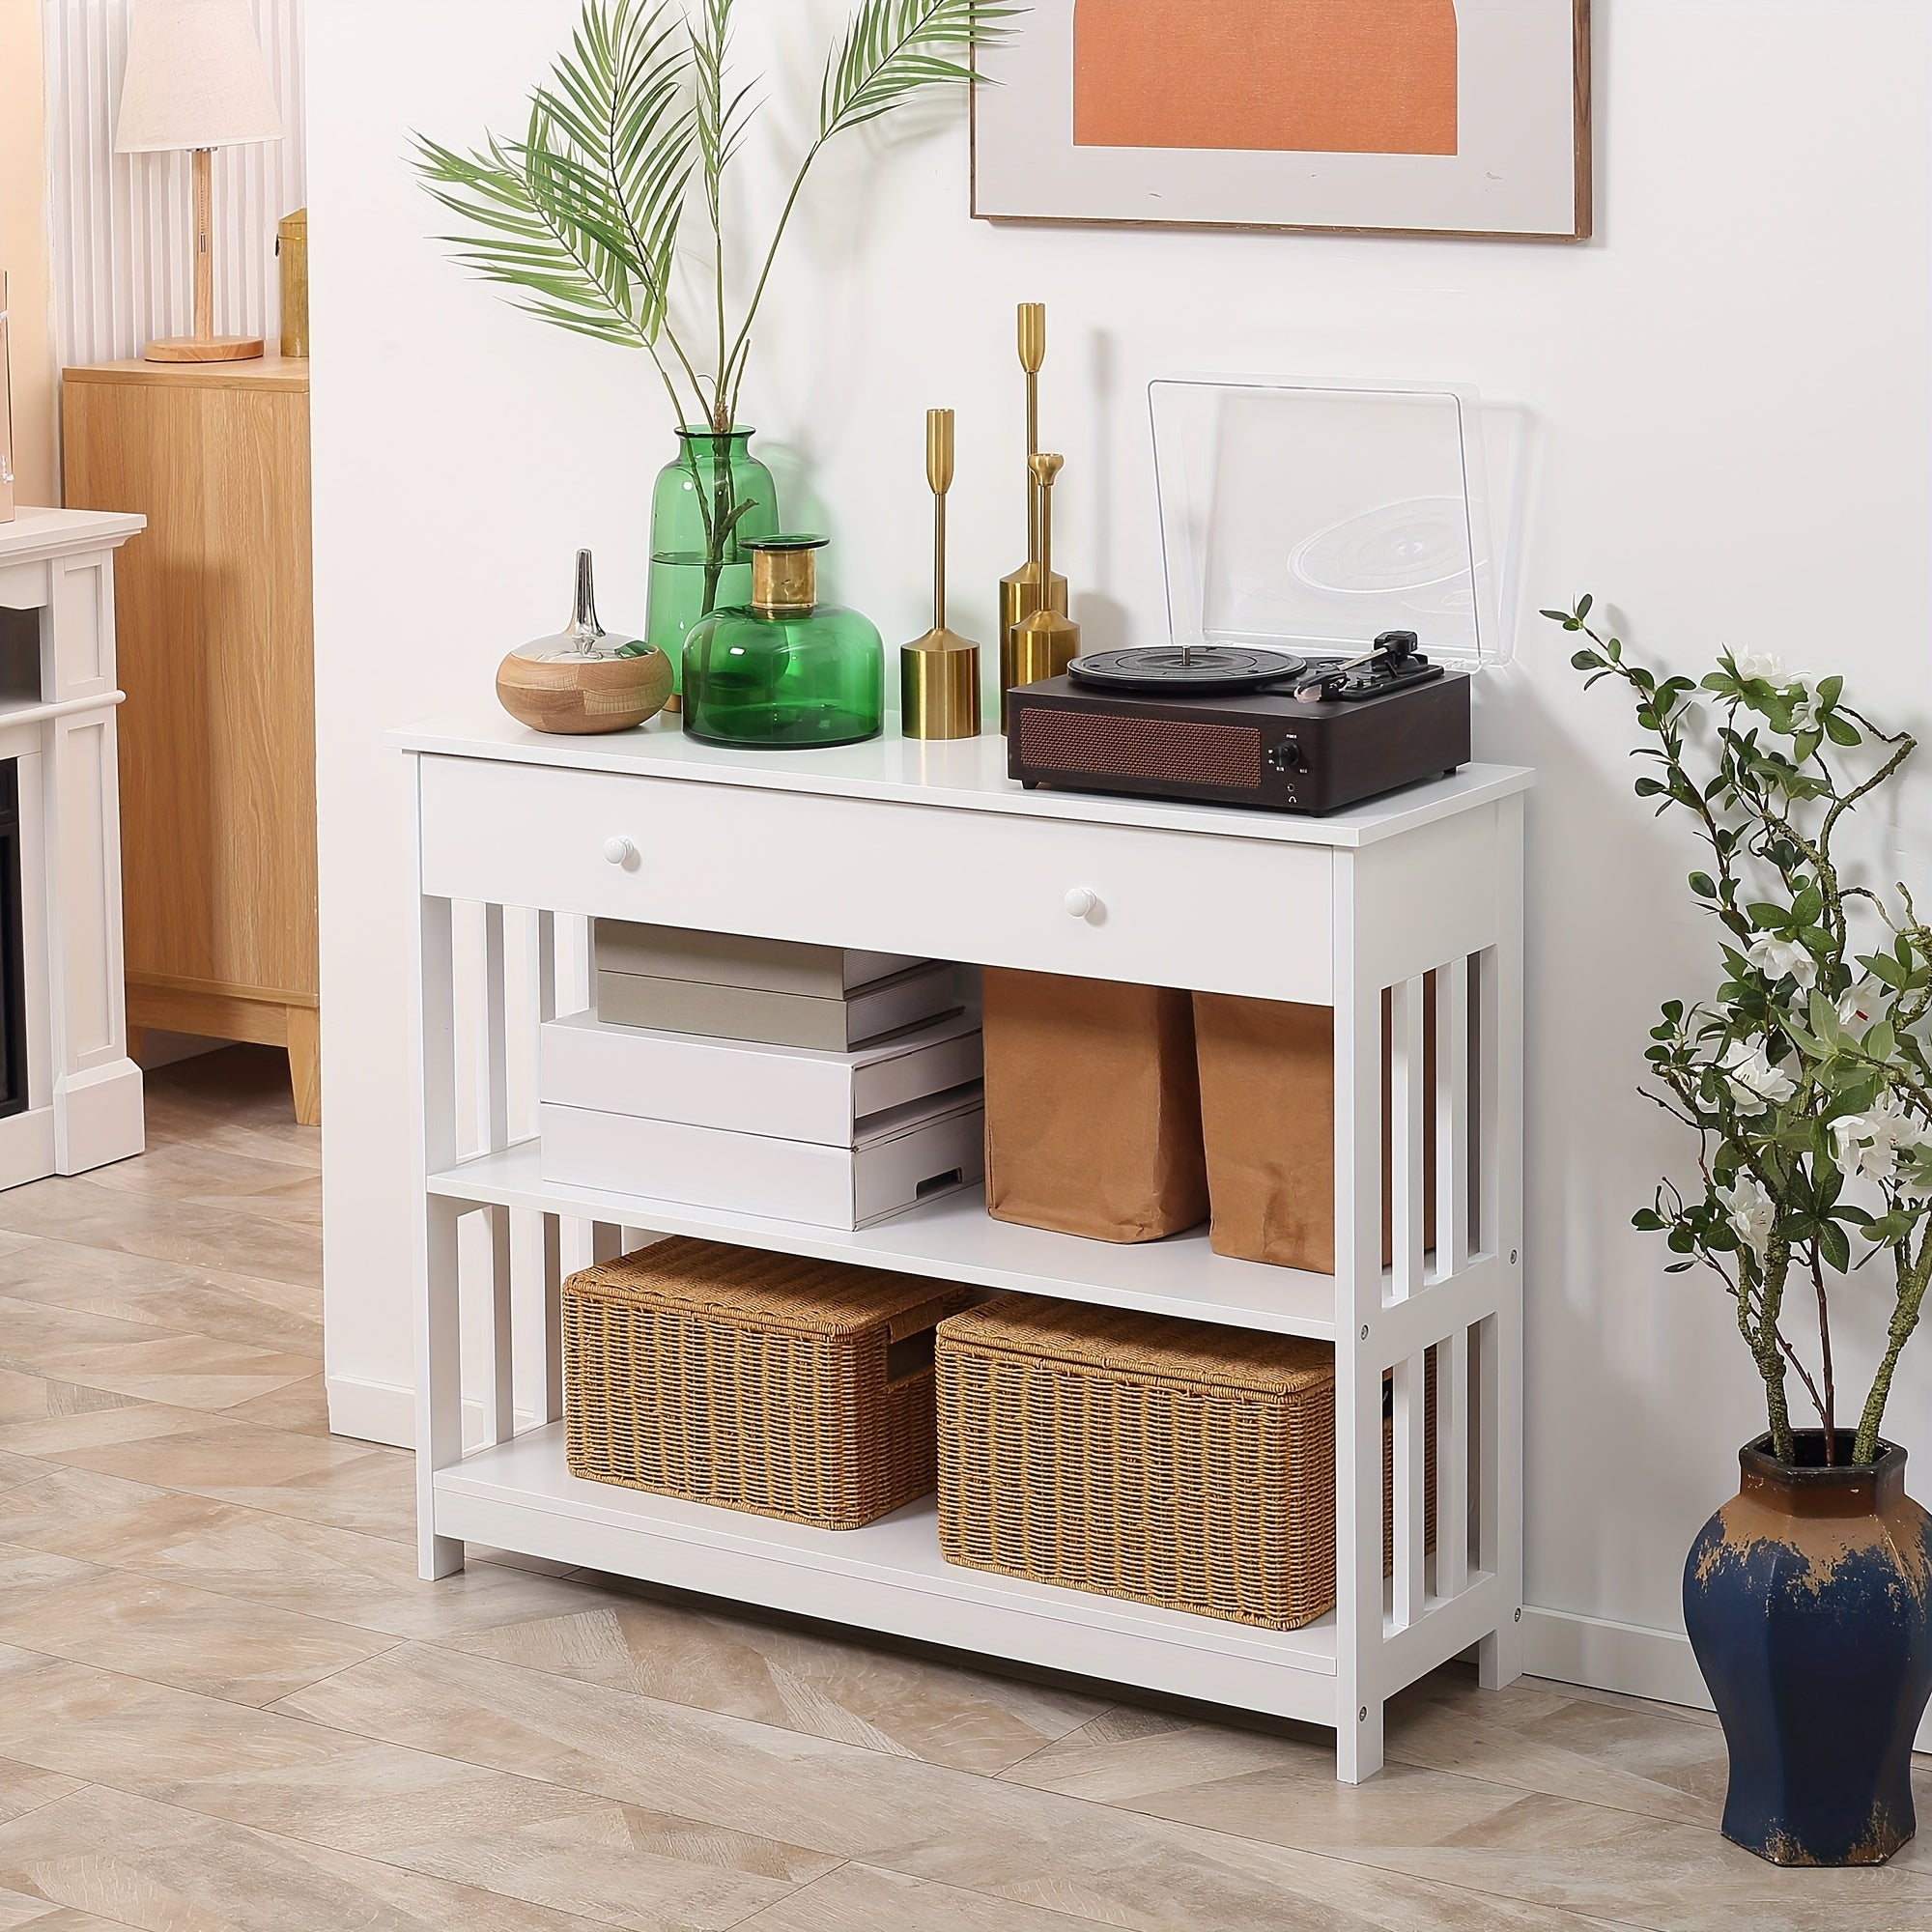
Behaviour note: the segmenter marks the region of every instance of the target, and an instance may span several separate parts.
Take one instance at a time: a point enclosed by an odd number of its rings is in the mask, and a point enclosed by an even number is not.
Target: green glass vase
[[[859,611],[816,602],[815,553],[827,540],[812,535],[756,537],[744,546],[753,554],[750,602],[698,620],[686,640],[683,663],[685,731],[706,743],[744,748],[802,748],[854,743],[879,734],[884,724],[884,652],[879,631]]]
[[[706,428],[680,428],[678,455],[659,472],[652,493],[646,641],[666,653],[674,668],[681,666],[685,641],[694,624],[714,610],[745,604],[752,593],[749,539],[772,535],[779,527],[776,485],[767,468],[748,451],[752,429],[735,429],[722,436]],[[712,527],[724,533],[714,544]]]

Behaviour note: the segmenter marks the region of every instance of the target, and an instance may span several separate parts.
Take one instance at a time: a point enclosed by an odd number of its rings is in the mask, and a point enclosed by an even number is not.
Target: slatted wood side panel
[[[112,150],[126,54],[131,0],[42,0],[45,55],[50,226],[57,358],[62,367],[133,357],[150,338],[189,332],[192,298],[188,156],[185,154],[119,156]],[[304,0],[250,0],[287,132],[282,142],[217,150],[214,156],[215,327],[220,332],[279,335],[279,305],[274,245],[276,222],[306,201],[302,36]]]

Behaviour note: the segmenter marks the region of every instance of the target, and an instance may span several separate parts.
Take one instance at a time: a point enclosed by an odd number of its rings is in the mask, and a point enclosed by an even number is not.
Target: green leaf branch
[[[991,0],[863,0],[824,64],[816,133],[797,163],[754,284],[739,317],[731,314],[726,272],[731,176],[755,114],[755,83],[733,81],[731,48],[736,0],[587,0],[569,45],[532,95],[529,122],[521,141],[490,136],[468,153],[417,135],[413,161],[427,190],[461,220],[462,233],[440,237],[474,273],[519,292],[521,307],[558,327],[651,354],[683,421],[727,435],[736,422],[754,327],[788,228],[814,164],[829,143],[935,87],[972,81],[971,55],[1009,37],[1021,8]],[[672,278],[692,201],[701,202],[709,273],[704,311],[696,318],[680,315]]]
[[[1837,1371],[1832,1309],[1867,1266],[1889,1265],[1892,1308],[1885,1344],[1849,1449],[1853,1463],[1875,1461],[1898,1361],[1920,1322],[1932,1273],[1932,936],[1902,884],[1887,895],[1846,879],[1836,845],[1849,814],[1898,777],[1918,748],[1909,733],[1886,731],[1845,702],[1843,679],[1802,680],[1760,655],[1728,651],[1702,681],[1653,672],[1593,620],[1587,596],[1570,610],[1543,613],[1584,640],[1571,661],[1590,684],[1620,682],[1644,738],[1636,794],[1689,819],[1711,859],[1687,878],[1691,897],[1716,921],[1722,976],[1712,998],[1694,1007],[1666,1002],[1647,1052],[1653,1100],[1697,1134],[1701,1192],[1686,1195],[1666,1179],[1634,1224],[1665,1236],[1675,1273],[1700,1266],[1718,1275],[1735,1300],[1740,1331],[1763,1383],[1774,1454],[1790,1463],[1797,1453],[1786,1386],[1794,1373],[1819,1414],[1828,1463],[1838,1460]],[[1816,1308],[1816,1374],[1784,1326],[1795,1273]]]
[[[710,434],[706,445],[688,436],[682,446],[706,535],[703,611],[711,611],[724,565],[740,560],[734,532],[751,504],[736,498],[730,461],[754,332],[783,242],[814,164],[831,142],[932,89],[973,80],[972,55],[1006,39],[1022,9],[994,0],[863,0],[824,63],[816,132],[799,160],[742,312],[731,309],[726,264],[735,204],[729,186],[755,113],[755,82],[735,81],[731,50],[736,0],[587,0],[569,44],[535,91],[522,140],[489,136],[468,152],[417,135],[413,162],[427,191],[458,219],[460,232],[439,237],[471,273],[513,291],[515,304],[541,320],[595,340],[642,351],[651,358],[679,424]],[[707,270],[696,311],[679,298],[679,249],[695,204],[700,205]]]

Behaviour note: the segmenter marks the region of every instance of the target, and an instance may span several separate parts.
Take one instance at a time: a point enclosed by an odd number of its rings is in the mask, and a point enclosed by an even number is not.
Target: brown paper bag
[[[1208,1212],[1189,993],[989,967],[983,973],[987,1208],[995,1218],[1114,1242],[1148,1242],[1199,1224]]]
[[[1212,1212],[1210,1246],[1219,1254],[1322,1273],[1334,1273],[1334,1067],[1332,1009],[1225,995],[1195,994],[1194,1005],[1204,1133]],[[1383,1265],[1393,1258],[1390,1108],[1386,1105],[1392,1060],[1392,1002],[1383,999],[1383,1114],[1382,1146]],[[1435,1122],[1433,1106],[1425,1106],[1425,1242],[1434,1239]],[[1433,975],[1425,1003],[1425,1094],[1433,1093],[1435,1042]]]

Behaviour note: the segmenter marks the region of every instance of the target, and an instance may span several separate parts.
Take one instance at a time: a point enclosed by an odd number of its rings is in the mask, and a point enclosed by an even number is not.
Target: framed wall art
[[[1589,0],[1034,0],[1012,40],[980,57],[985,84],[974,88],[973,213],[986,219],[1386,231],[1577,240],[1590,235]]]

